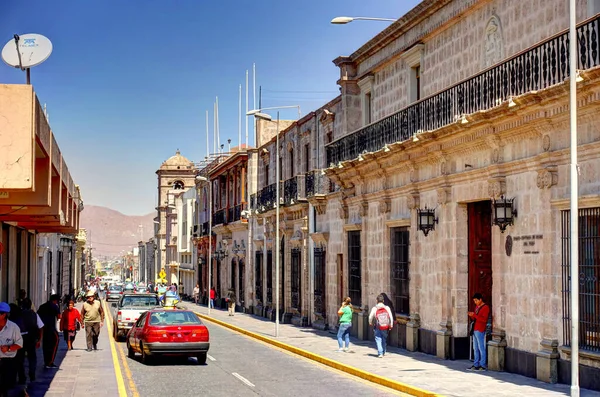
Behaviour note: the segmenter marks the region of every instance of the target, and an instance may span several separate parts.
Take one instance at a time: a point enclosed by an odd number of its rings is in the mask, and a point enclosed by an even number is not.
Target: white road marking
[[[207,354],[207,358],[211,361],[216,361],[216,359],[212,356]]]
[[[247,385],[251,387],[255,387],[255,385],[253,384],[248,380],[242,376],[237,373],[233,373],[231,374],[240,380]]]

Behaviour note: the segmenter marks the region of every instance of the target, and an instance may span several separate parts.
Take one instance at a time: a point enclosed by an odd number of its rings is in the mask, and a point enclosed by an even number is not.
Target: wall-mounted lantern
[[[435,209],[429,209],[426,207],[423,209],[417,209],[418,221],[418,229],[422,231],[426,237],[430,231],[435,229],[435,224],[438,223],[438,218],[435,217]]]
[[[514,199],[507,199],[503,196],[498,200],[494,199],[492,203],[493,217],[493,225],[498,225],[503,234],[507,226],[514,224],[514,218],[517,217],[517,211],[514,207]]]

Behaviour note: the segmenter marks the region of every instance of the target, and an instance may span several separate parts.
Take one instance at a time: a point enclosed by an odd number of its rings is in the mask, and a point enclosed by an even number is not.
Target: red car
[[[209,331],[196,314],[190,310],[167,309],[153,309],[142,314],[127,335],[127,342],[128,356],[134,359],[136,352],[142,354],[142,363],[148,363],[153,357],[161,355],[172,355],[196,357],[199,364],[205,364],[209,347]]]

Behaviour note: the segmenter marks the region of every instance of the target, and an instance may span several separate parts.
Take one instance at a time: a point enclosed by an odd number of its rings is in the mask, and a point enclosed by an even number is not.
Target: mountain
[[[87,247],[91,245],[94,249],[93,254],[95,258],[103,259],[104,256],[112,258],[121,256],[122,251],[127,252],[138,246],[138,242],[142,240],[146,241],[154,235],[154,227],[153,218],[157,215],[154,212],[143,216],[129,216],[108,208],[100,206],[86,205],[81,214],[80,223],[80,228],[86,229],[87,233]]]

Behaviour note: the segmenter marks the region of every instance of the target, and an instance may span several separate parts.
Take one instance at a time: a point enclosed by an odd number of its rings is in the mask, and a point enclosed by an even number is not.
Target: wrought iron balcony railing
[[[238,221],[242,219],[241,212],[246,209],[246,205],[244,202],[243,204],[239,204],[234,207],[233,210],[233,217],[231,221]]]
[[[305,187],[305,175],[297,175],[283,182],[283,205],[293,205],[306,200]]]
[[[360,129],[331,143],[326,146],[327,164],[331,166],[343,161],[354,159],[363,153],[379,151],[387,144],[406,141],[418,132],[435,130],[455,122],[465,115],[492,108],[511,98],[531,91],[544,89],[562,82],[569,77],[569,40],[567,31],[553,37],[508,59],[503,62],[449,88],[426,98],[374,123]],[[600,17],[597,16],[580,24],[577,29],[578,43],[577,69],[584,70],[600,64],[599,38],[600,34]]]
[[[227,223],[234,222],[236,219],[234,219],[234,207],[229,207],[227,210],[227,216],[226,221]],[[238,221],[239,219],[239,218],[237,219]]]
[[[321,170],[314,170],[307,173],[305,179],[306,193],[306,197],[309,198],[319,195],[324,195],[335,191],[330,188],[336,186],[331,182],[327,176],[323,174]]]
[[[213,218],[213,227],[216,225],[225,224],[226,222],[226,211],[227,210],[223,209],[215,212],[214,211]]]
[[[272,209],[276,208],[276,184],[272,184],[267,186],[258,192],[257,201],[257,205],[256,209],[258,213],[263,213]]]

